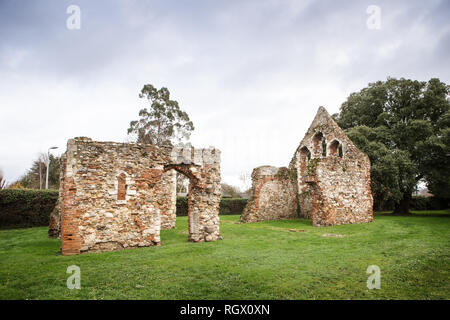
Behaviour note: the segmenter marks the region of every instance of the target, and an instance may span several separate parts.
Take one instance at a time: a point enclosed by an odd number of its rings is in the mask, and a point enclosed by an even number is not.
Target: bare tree
[[[177,188],[177,193],[186,193],[188,192],[189,180],[186,176],[178,172],[176,172],[176,181],[177,185],[176,190]]]
[[[1,189],[5,189],[7,188],[7,184],[5,179],[4,178],[3,173],[0,169],[0,191]]]
[[[43,183],[43,174],[45,174],[46,172],[46,166],[48,159],[47,154],[43,153],[40,153],[38,158],[39,174],[39,189],[42,189]],[[44,173],[43,172],[44,169]]]
[[[247,173],[241,173],[239,177],[243,185],[244,190],[243,191],[243,192],[247,192],[251,187],[252,182],[251,179],[251,175]]]

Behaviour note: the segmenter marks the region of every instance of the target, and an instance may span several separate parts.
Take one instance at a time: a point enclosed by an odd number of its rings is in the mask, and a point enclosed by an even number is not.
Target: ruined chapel
[[[367,155],[359,150],[352,142],[323,107],[320,107],[313,121],[296,151],[288,167],[279,168],[271,166],[262,166],[254,169],[252,173],[252,195],[241,217],[241,222],[250,222],[301,217],[312,219],[313,226],[325,226],[369,222],[373,221],[373,201],[370,184],[370,161]]]

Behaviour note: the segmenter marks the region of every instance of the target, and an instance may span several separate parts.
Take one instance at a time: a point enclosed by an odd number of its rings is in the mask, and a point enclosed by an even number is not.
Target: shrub
[[[413,196],[410,203],[410,210],[442,210],[446,209],[450,207],[449,201],[450,199],[439,198],[437,197],[433,197]],[[381,204],[374,203],[374,210],[381,211],[388,211],[394,209],[395,205],[392,201],[388,201],[380,205]]]
[[[33,226],[45,226],[49,224],[49,216],[55,205],[58,197],[58,190],[44,190],[22,189],[5,189],[0,191],[0,228],[32,227]]]
[[[436,197],[427,197],[417,196],[412,198],[410,206],[411,211],[412,210],[441,210],[449,208],[449,199],[440,198]]]
[[[239,198],[222,198],[220,204],[220,209],[219,214],[222,215],[241,214],[247,202],[247,199]],[[187,197],[177,197],[176,212],[176,216],[186,216],[188,211],[188,201]]]
[[[220,209],[219,214],[222,215],[240,214],[244,211],[243,210],[247,203],[247,199],[239,198],[222,198],[220,204]]]
[[[188,201],[187,197],[177,197],[176,206],[176,215],[179,216],[187,216],[188,210]]]

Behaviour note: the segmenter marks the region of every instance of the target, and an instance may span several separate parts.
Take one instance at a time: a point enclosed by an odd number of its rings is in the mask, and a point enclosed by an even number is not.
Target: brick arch
[[[198,174],[194,173],[192,169],[196,167],[198,167],[197,166],[186,164],[170,164],[164,166],[164,172],[171,170],[174,170],[186,176],[190,181],[190,183],[199,184],[200,178]]]
[[[269,166],[263,166],[254,169],[252,173],[252,194],[241,216],[240,222],[252,222],[277,219],[294,218],[297,214],[296,182],[292,177],[292,171],[284,166],[280,168]]]
[[[220,174],[220,169],[216,163],[212,163],[200,165],[192,163],[173,163],[165,165],[163,171],[174,170],[184,175],[189,179],[188,200],[188,241],[195,242],[216,240],[221,238],[219,227],[219,217],[218,217],[221,193]],[[210,153],[215,157],[215,152]]]
[[[259,208],[259,195],[261,190],[266,183],[270,181],[274,181],[279,180],[279,177],[273,176],[266,176],[255,189],[254,195],[255,203],[255,210],[257,211]]]

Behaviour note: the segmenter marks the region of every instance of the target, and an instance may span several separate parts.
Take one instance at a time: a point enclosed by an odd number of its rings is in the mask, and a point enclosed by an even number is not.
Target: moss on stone
[[[307,175],[311,175],[315,174],[315,173],[319,160],[320,159],[316,158],[310,160],[307,166]]]

